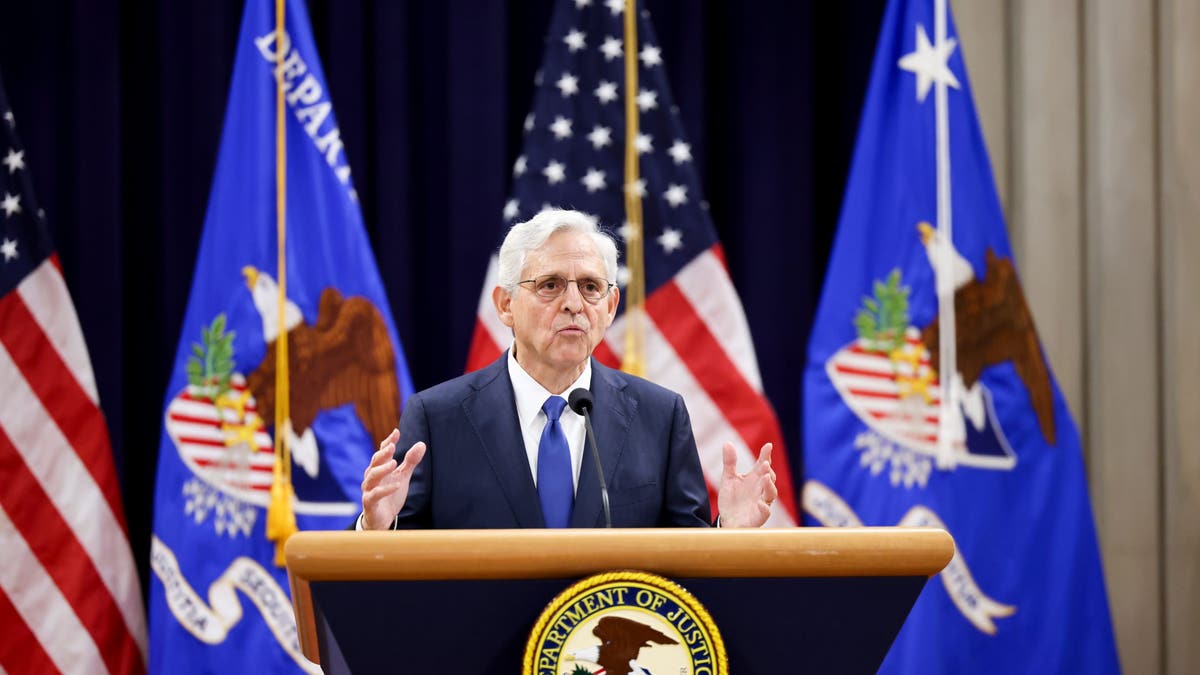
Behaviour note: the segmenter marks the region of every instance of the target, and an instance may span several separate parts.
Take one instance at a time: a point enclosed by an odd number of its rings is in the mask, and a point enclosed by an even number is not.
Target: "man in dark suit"
[[[499,281],[491,296],[500,320],[514,331],[514,345],[492,365],[414,395],[405,406],[399,426],[383,442],[364,473],[361,529],[416,528],[598,527],[604,524],[595,462],[585,460],[583,419],[564,405],[571,391],[590,388],[594,399],[593,423],[608,487],[613,527],[706,526],[710,523],[708,493],[686,409],[681,396],[648,381],[604,367],[590,356],[615,317],[619,299],[615,243],[587,215],[572,211],[548,210],[510,229],[499,254]],[[758,526],[765,522],[777,493],[767,443],[749,473],[736,473],[734,446],[725,444],[724,473],[718,496],[722,527]]]

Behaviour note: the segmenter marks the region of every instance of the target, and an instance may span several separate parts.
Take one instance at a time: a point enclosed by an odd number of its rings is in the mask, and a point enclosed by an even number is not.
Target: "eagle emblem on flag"
[[[248,536],[255,517],[252,506],[267,507],[275,459],[274,444],[267,428],[275,416],[275,342],[279,336],[277,287],[271,276],[248,265],[243,271],[250,294],[262,323],[266,354],[248,375],[238,370],[234,347],[236,331],[228,330],[226,314],[219,314],[201,330],[201,342],[193,344],[187,367],[188,383],[168,404],[165,427],[182,459],[196,477],[222,494],[217,494],[191,481],[183,487],[189,498],[187,510],[198,521],[209,515],[204,505],[220,500],[213,523],[219,534]],[[347,406],[372,438],[382,438],[392,426],[401,400],[395,368],[395,356],[383,317],[371,301],[362,297],[346,297],[330,286],[322,291],[315,323],[307,323],[294,301],[287,300],[284,313],[291,364],[291,419],[282,432],[288,434],[294,460],[312,480],[320,478],[319,447],[312,426],[319,411]],[[298,513],[318,513],[327,510],[318,496],[297,495]]]
[[[825,363],[826,373],[844,402],[871,431],[857,439],[856,446],[865,452],[862,461],[878,474],[886,460],[891,460],[893,483],[926,485],[931,458],[941,470],[962,466],[1010,471],[1018,459],[997,417],[992,394],[980,377],[986,368],[1010,361],[1026,392],[1046,442],[1052,446],[1056,440],[1049,372],[1038,342],[1033,320],[1011,261],[987,249],[985,274],[978,279],[970,263],[955,251],[949,271],[937,268],[938,233],[925,221],[917,227],[937,283],[946,283],[940,276],[949,274],[954,290],[957,367],[952,375],[949,429],[952,436],[949,455],[937,443],[943,413],[939,361],[939,315],[921,329],[911,324],[908,309],[909,288],[903,285],[900,269],[894,269],[885,280],[876,280],[872,296],[865,296],[853,321],[859,337],[833,354]]]

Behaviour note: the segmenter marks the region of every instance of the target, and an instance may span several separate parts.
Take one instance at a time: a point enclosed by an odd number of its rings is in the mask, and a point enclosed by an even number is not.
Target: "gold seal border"
[[[644,584],[667,594],[681,606],[688,610],[704,629],[714,653],[713,666],[713,675],[728,675],[727,655],[721,635],[707,610],[692,594],[680,585],[662,576],[634,570],[625,570],[598,574],[580,580],[558,594],[542,612],[530,633],[523,659],[522,675],[535,675],[534,663],[537,650],[534,646],[544,642],[544,634],[550,619],[568,604],[597,587],[616,582],[631,582]]]

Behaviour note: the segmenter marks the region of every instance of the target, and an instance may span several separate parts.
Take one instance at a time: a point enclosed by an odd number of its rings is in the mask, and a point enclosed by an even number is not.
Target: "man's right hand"
[[[426,446],[424,442],[417,442],[408,450],[399,466],[393,457],[400,432],[395,429],[380,443],[380,448],[373,456],[369,465],[365,471],[362,486],[363,519],[362,526],[364,530],[381,530],[388,529],[404,505],[413,471],[425,454]]]

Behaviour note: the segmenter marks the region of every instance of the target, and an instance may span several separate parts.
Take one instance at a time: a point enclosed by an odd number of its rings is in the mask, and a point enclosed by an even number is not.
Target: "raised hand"
[[[400,432],[395,429],[380,443],[380,448],[373,456],[364,474],[362,489],[363,518],[362,525],[364,530],[377,530],[388,529],[404,505],[413,471],[426,452],[425,442],[417,442],[408,450],[399,466],[393,457]]]
[[[747,473],[739,474],[736,470],[736,449],[732,443],[728,442],[723,445],[723,472],[718,494],[718,509],[721,527],[759,527],[765,523],[770,514],[771,506],[779,495],[775,484],[776,476],[770,464],[772,444],[768,443],[763,446],[753,467]]]

